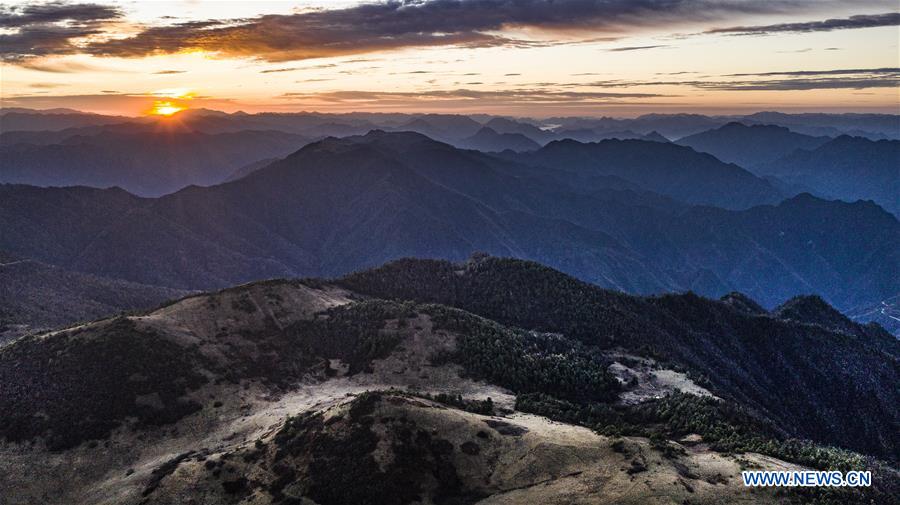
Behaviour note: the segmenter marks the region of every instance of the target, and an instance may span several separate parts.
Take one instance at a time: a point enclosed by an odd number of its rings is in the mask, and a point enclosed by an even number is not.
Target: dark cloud
[[[607,88],[625,88],[649,86],[687,86],[699,89],[727,91],[754,90],[776,90],[781,91],[827,89],[858,89],[900,87],[900,68],[877,68],[868,69],[807,70],[730,74],[720,77],[755,77],[759,79],[727,80],[639,81],[615,80],[598,81],[579,85],[584,86]],[[771,79],[771,77],[782,77],[777,79]]]
[[[74,44],[74,40],[84,37],[103,33],[104,24],[122,17],[121,11],[115,7],[92,4],[68,4],[61,1],[48,3],[6,7],[0,5],[0,27],[9,33],[0,34],[0,61],[19,62],[39,56],[73,54],[81,52],[81,48]]]
[[[300,70],[300,68],[298,67],[291,67],[287,68],[281,68],[271,69],[261,70],[260,73],[275,73],[288,72]]]
[[[607,51],[614,52],[622,52],[643,50],[668,47],[670,46],[666,45],[647,45],[645,46],[636,46],[620,47],[607,49]]]
[[[319,69],[332,68],[338,66],[335,64],[322,64],[318,65],[303,67],[290,67],[284,68],[268,69],[260,71],[260,73],[273,73],[288,72],[302,70],[314,70]]]
[[[720,90],[754,90],[777,91],[809,90],[820,89],[858,89],[881,88],[892,88],[900,86],[900,78],[895,77],[887,78],[826,78],[773,80],[726,82],[703,82],[695,84],[697,88]]]
[[[46,83],[39,82],[35,83],[32,83],[28,85],[30,88],[41,89],[51,89],[65,86],[65,84],[55,83]]]
[[[113,69],[71,61],[52,61],[30,60],[28,61],[19,62],[20,66],[27,69],[41,72],[54,73],[69,73],[92,72],[122,72],[121,70]]]
[[[506,73],[508,74],[504,74],[504,76],[520,76],[523,74],[519,73]]]
[[[400,102],[408,104],[418,102],[432,102],[439,101],[445,104],[475,104],[519,103],[524,102],[546,104],[605,103],[609,101],[662,97],[667,96],[653,93],[631,93],[584,91],[564,91],[533,88],[525,89],[488,90],[457,89],[445,90],[429,90],[409,92],[369,91],[337,91],[318,93],[293,92],[282,94],[281,98],[296,100],[316,100],[331,103],[355,103],[368,101],[381,103]]]
[[[18,7],[0,7],[0,28],[20,28],[30,26],[65,22],[74,23],[90,23],[95,21],[116,19],[122,15],[118,8],[96,4],[68,4],[64,2],[47,2],[49,3],[25,5]]]
[[[605,34],[620,35],[633,29],[676,26],[734,18],[746,14],[781,14],[789,11],[808,10],[820,3],[811,0],[727,1],[698,0],[570,0],[563,2],[553,0],[387,0],[382,2],[361,4],[346,8],[310,10],[288,15],[266,15],[251,19],[225,22],[209,21],[150,27],[131,37],[97,42],[85,48],[88,53],[104,56],[136,57],[190,50],[206,50],[227,57],[252,57],[274,62],[347,55],[409,47],[448,46],[476,47],[497,46],[532,47],[549,44],[541,41],[512,39],[498,34],[508,29],[525,28],[550,33],[562,33],[593,36],[590,40],[610,40]]]
[[[355,63],[372,62],[381,61],[381,59],[377,58],[355,58],[357,59],[352,59],[344,61],[343,63]],[[441,63],[446,63],[444,62],[438,62]]]
[[[837,18],[820,21],[753,26],[740,26],[712,29],[703,33],[712,34],[751,35],[760,35],[789,32],[812,32],[890,26],[900,25],[900,11],[882,14],[866,15],[856,15],[845,18]]]
[[[186,71],[180,70],[161,70],[163,71],[159,71],[152,73],[155,75],[166,75],[177,74],[186,73]]]
[[[871,75],[887,75],[900,76],[900,68],[886,67],[888,68],[858,69],[841,69],[819,70],[771,71],[773,72],[751,73],[745,73],[725,74],[726,77],[771,76],[809,76],[832,75],[858,75],[862,74]]]

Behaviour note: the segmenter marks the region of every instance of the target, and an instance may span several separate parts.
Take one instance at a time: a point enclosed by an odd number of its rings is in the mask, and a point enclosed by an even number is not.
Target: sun
[[[171,116],[177,113],[186,109],[186,107],[180,106],[168,101],[155,101],[153,107],[149,113],[149,114],[154,115],[167,116]]]

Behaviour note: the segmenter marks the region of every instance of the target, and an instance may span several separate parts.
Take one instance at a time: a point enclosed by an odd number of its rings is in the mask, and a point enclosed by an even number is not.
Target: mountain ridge
[[[830,344],[811,349],[842,354],[845,361],[828,368],[865,396],[874,384],[892,384],[882,373],[896,374],[897,343],[880,350],[865,341],[845,350],[851,336],[808,324],[748,315],[724,303],[688,295],[639,298],[594,287],[530,262],[480,256],[463,263],[405,260],[336,280],[269,280],[186,297],[155,309],[22,338],[0,350],[0,435],[9,454],[0,463],[0,480],[15,505],[49,494],[69,502],[175,504],[188,494],[211,503],[237,503],[248,498],[266,502],[314,499],[326,505],[352,504],[361,493],[402,498],[399,503],[453,498],[570,503],[572,488],[602,479],[608,499],[646,499],[657,494],[708,503],[748,498],[738,473],[748,465],[765,469],[873,469],[873,488],[806,492],[848,503],[867,503],[897,497],[895,467],[872,457],[789,438],[797,434],[859,447],[878,454],[898,441],[885,438],[840,439],[866,423],[890,422],[891,411],[881,408],[897,391],[880,390],[834,421],[846,429],[839,432],[817,424],[824,414],[793,424],[790,419],[807,414],[805,404],[837,396],[813,378],[821,362],[809,356],[808,337]],[[810,383],[809,394],[792,403],[773,398],[759,406],[733,397],[727,376],[730,361],[706,361],[724,369],[702,378],[668,340],[680,332],[683,343],[721,338],[720,352],[744,354],[728,347],[746,340],[745,330],[762,324],[753,340],[794,336],[806,354],[779,347],[781,358],[758,361],[760,379],[784,367]],[[439,299],[452,292],[475,313],[446,305],[377,298],[383,288],[418,289]],[[660,339],[657,355],[637,341],[620,349],[588,336],[636,330],[638,339]],[[761,490],[751,495],[755,502],[776,503],[786,498]],[[542,318],[562,332],[521,329]],[[78,479],[41,478],[65,468],[80,474]],[[345,482],[356,494],[334,494],[334,482]],[[509,326],[478,314],[522,324]],[[427,272],[436,273],[440,283],[427,281]]]
[[[738,122],[731,122],[716,129],[691,135],[677,140],[676,144],[688,146],[698,151],[707,152],[726,162],[734,163],[751,170],[754,166],[770,162],[790,154],[799,149],[814,149],[831,140],[831,137],[815,137],[794,132],[784,126],[768,125],[748,125]]]
[[[210,187],[191,187],[158,199],[140,199],[123,191],[82,188],[45,189],[22,186],[0,185],[0,248],[73,270],[182,289],[213,288],[267,277],[337,275],[407,255],[463,260],[475,250],[541,261],[595,283],[640,294],[691,289],[714,297],[742,290],[770,308],[797,294],[815,292],[842,309],[886,299],[900,291],[891,272],[898,238],[898,221],[874,205],[827,202],[801,195],[774,206],[760,206],[741,211],[689,206],[654,195],[613,176],[592,176],[592,185],[572,182],[568,173],[515,163],[473,151],[463,151],[415,133],[372,132],[367,136],[325,140],[309,145],[237,181]],[[864,243],[872,253],[862,261],[855,260],[855,248]]]

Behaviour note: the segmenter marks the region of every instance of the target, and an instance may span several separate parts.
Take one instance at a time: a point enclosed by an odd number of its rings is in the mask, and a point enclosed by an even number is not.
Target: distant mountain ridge
[[[769,163],[759,165],[753,169],[759,174],[772,175],[788,183],[807,187],[819,194],[848,201],[863,200],[872,200],[895,215],[900,215],[900,151],[900,140],[884,140],[874,141],[860,137],[840,136],[814,149],[801,149]]]
[[[676,143],[690,147],[698,151],[710,153],[723,161],[737,164],[752,171],[753,166],[773,161],[801,149],[812,150],[831,140],[831,137],[814,137],[793,132],[784,127],[771,125],[755,125],[749,126],[736,122],[731,122],[717,129],[696,134],[679,139]]]
[[[456,144],[459,146],[465,148],[473,149],[485,152],[499,152],[509,150],[518,152],[531,151],[541,148],[540,144],[520,133],[499,133],[489,127],[485,126],[472,136],[463,139]]]
[[[897,272],[900,229],[897,219],[871,204],[826,202],[804,194],[775,206],[763,205],[739,211],[690,206],[652,193],[619,178],[599,174],[586,184],[558,168],[535,167],[455,148],[414,133],[373,132],[363,137],[323,140],[236,181],[212,187],[191,187],[158,199],[142,199],[116,189],[65,188],[47,189],[23,186],[0,185],[0,249],[72,270],[180,289],[212,288],[270,277],[337,275],[405,256],[436,257],[461,261],[474,251],[535,260],[600,285],[634,293],[654,293],[690,289],[713,297],[740,290],[770,308],[797,294],[816,293],[843,309],[890,298],[900,291]],[[680,161],[676,154],[707,160],[707,168],[729,167],[712,158],[672,144],[635,141],[608,141],[598,148],[623,156],[633,146],[642,156],[664,148],[663,160]],[[599,147],[568,142],[550,149],[572,147],[592,153]],[[734,166],[727,171],[746,175]],[[652,170],[665,169],[658,161]]]
[[[68,135],[57,143],[45,145],[26,143],[9,143],[7,138],[0,147],[0,182],[53,186],[86,185],[97,187],[119,186],[142,196],[160,196],[193,184],[200,185],[216,184],[243,165],[265,158],[282,157],[308,142],[308,138],[277,131],[247,131],[213,134],[179,131],[148,131],[142,129],[120,132],[105,128],[90,135]]]
[[[575,180],[588,180],[594,175],[615,176],[634,182],[649,190],[692,204],[712,205],[732,209],[737,209],[765,203],[777,203],[784,196],[768,182],[737,166],[723,163],[712,157],[675,144],[634,140],[619,140],[611,139],[593,143],[581,143],[570,140],[555,141],[532,153],[506,156],[512,160],[532,165],[551,167],[571,174]]]

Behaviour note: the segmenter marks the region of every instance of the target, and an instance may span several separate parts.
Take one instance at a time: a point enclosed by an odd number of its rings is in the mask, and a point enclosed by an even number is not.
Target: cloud
[[[298,67],[290,67],[288,68],[281,68],[271,69],[261,70],[260,73],[274,73],[289,72],[299,70],[301,69]]]
[[[50,2],[48,3],[6,7],[0,5],[0,27],[6,32],[0,35],[0,61],[13,63],[41,56],[75,54],[83,51],[74,41],[88,36],[102,34],[107,23],[122,18],[122,12],[116,7],[93,4],[69,4],[62,2]]]
[[[804,70],[729,74],[720,77],[755,77],[759,79],[725,80],[639,81],[617,80],[596,81],[586,84],[572,85],[608,88],[625,88],[651,86],[686,86],[698,89],[726,91],[784,91],[826,89],[859,89],[900,87],[900,68],[876,68],[869,69]],[[774,80],[766,77],[781,77]]]
[[[832,75],[857,75],[861,74],[872,75],[887,75],[900,76],[900,68],[890,67],[884,68],[860,69],[841,69],[819,70],[776,71],[757,73],[745,73],[725,74],[724,77],[770,76],[809,76]]]
[[[260,73],[273,73],[288,72],[302,70],[314,70],[319,69],[332,68],[338,66],[335,64],[321,64],[317,65],[302,67],[290,67],[282,68],[268,69],[260,71]]]
[[[563,3],[555,0],[387,0],[376,3],[364,3],[344,8],[307,10],[287,15],[265,15],[250,19],[222,21],[213,20],[148,27],[129,37],[97,41],[84,46],[85,53],[101,56],[136,57],[198,50],[214,53],[222,57],[253,58],[275,62],[350,55],[411,47],[453,46],[468,47],[506,46],[532,47],[565,42],[560,39],[607,40],[634,30],[705,23],[749,15],[780,14],[797,11],[808,11],[836,4],[836,0],[720,0],[569,0]],[[502,35],[511,31],[556,37],[557,41],[515,39]]]
[[[71,73],[94,72],[126,72],[122,70],[72,61],[48,60],[39,59],[17,62],[20,67],[35,71],[51,73]]]
[[[670,46],[666,45],[647,45],[645,46],[638,46],[620,47],[607,49],[607,51],[612,52],[622,52],[643,50],[668,47]]]
[[[802,48],[804,49],[786,50],[776,51],[776,53],[783,54],[795,54],[806,53],[812,51],[812,48]]]
[[[64,2],[59,1],[40,4],[32,4],[19,7],[0,7],[0,28],[19,28],[27,26],[65,22],[75,22],[88,23],[100,20],[108,20],[120,17],[121,13],[118,8],[96,4],[68,4]]]
[[[32,83],[28,85],[28,87],[38,89],[50,89],[67,86],[65,84],[57,83],[51,83],[35,82],[37,83]]]
[[[346,91],[335,91],[316,93],[294,92],[282,94],[280,98],[294,100],[312,100],[334,104],[347,103],[377,102],[381,104],[401,103],[410,104],[419,104],[423,102],[449,104],[480,104],[484,105],[511,104],[527,102],[534,104],[583,104],[615,102],[625,100],[670,96],[651,93],[580,91],[564,91],[534,88],[527,89],[479,90],[460,88],[461,89],[429,90],[409,92],[365,91],[354,90]]]
[[[186,73],[186,71],[180,70],[162,70],[152,73],[155,75],[164,75],[179,74]]]
[[[723,28],[719,28],[708,30],[703,33],[712,34],[753,35],[763,35],[788,32],[813,32],[891,26],[900,25],[900,13],[895,12],[881,14],[867,15],[856,15],[845,18],[836,18],[819,21],[752,26],[739,26]]]
[[[848,78],[817,78],[745,81],[704,82],[694,83],[695,87],[706,89],[746,91],[750,90],[763,91],[787,91],[825,89],[858,89],[881,88],[892,88],[900,86],[900,77],[894,76],[885,78],[854,77]]]
[[[355,63],[372,62],[381,61],[381,59],[377,58],[355,58],[357,59],[352,59],[344,61],[343,63]]]

